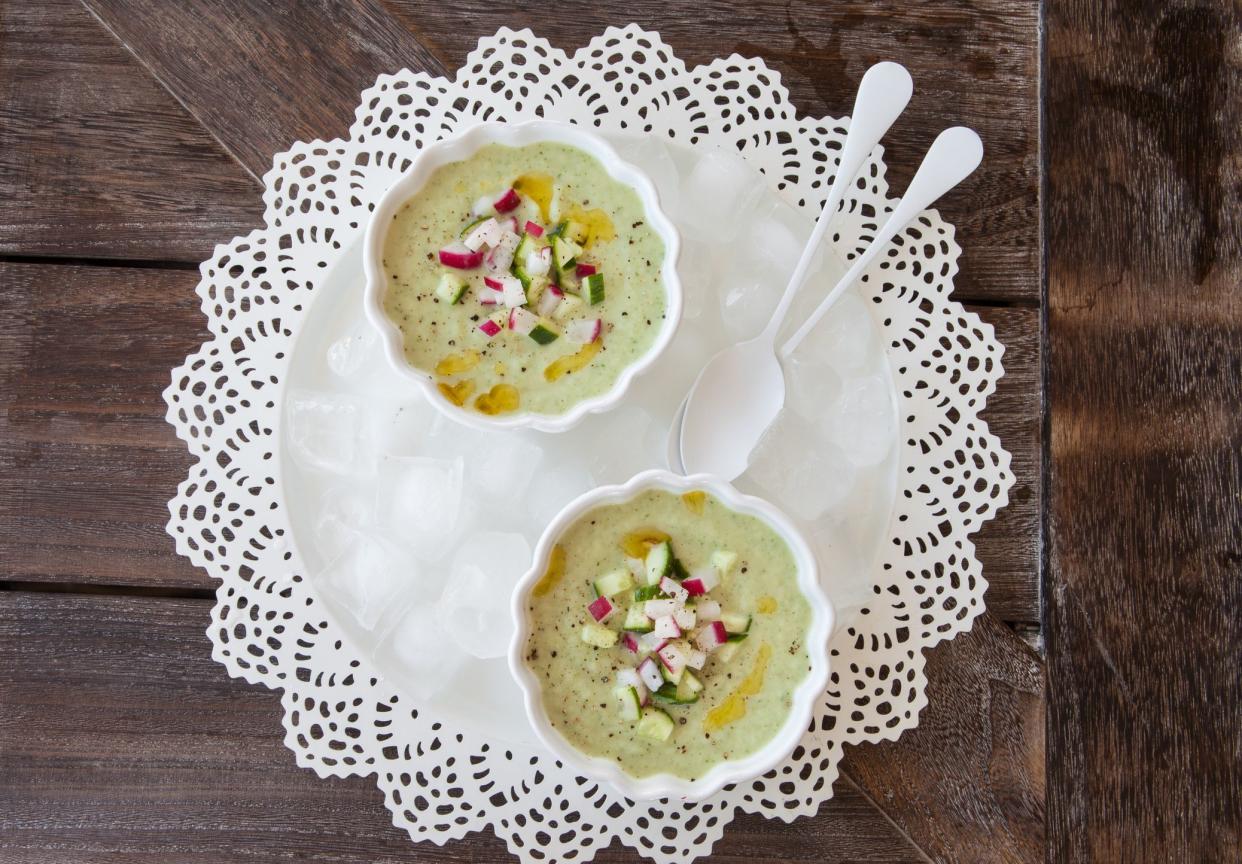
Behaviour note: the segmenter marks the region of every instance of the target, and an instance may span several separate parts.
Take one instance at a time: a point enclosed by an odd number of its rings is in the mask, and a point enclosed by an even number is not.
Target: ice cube
[[[784,363],[786,381],[786,408],[791,409],[803,419],[815,423],[826,417],[835,407],[842,390],[841,379],[831,366],[820,363],[808,362],[796,354]]]
[[[366,436],[372,453],[378,456],[391,456],[404,457],[421,455],[425,447],[425,440],[440,414],[424,396],[417,396],[408,400],[397,402],[381,401],[377,400],[369,406]]]
[[[449,579],[439,601],[439,614],[450,636],[463,651],[482,659],[498,657],[505,654],[514,629],[510,606],[513,587],[531,566],[531,550],[525,538],[517,533],[483,532],[470,537],[460,548],[454,557]]]
[[[761,173],[734,149],[717,148],[703,151],[682,184],[677,210],[679,224],[690,236],[719,243],[730,241],[736,237],[744,215],[750,211],[765,188],[766,182]]]
[[[843,383],[841,399],[823,418],[821,424],[828,437],[842,450],[846,458],[854,465],[865,466],[878,464],[888,453],[896,437],[896,419],[891,380],[879,374],[858,378],[848,379]]]
[[[352,377],[371,359],[378,343],[378,336],[367,322],[361,322],[348,333],[331,344],[327,350],[327,363],[332,372],[342,378]]]
[[[777,203],[766,213],[752,220],[746,236],[744,264],[739,261],[740,266],[765,276],[767,281],[776,285],[777,297],[783,291],[793,273],[802,253],[808,236],[799,234],[778,216],[788,205]],[[817,252],[807,271],[812,273],[822,258],[822,252]]]
[[[800,519],[812,522],[843,503],[853,487],[856,469],[837,445],[826,441],[814,427],[790,411],[782,411],[752,452],[750,465],[745,475],[762,489],[778,504]]]
[[[362,532],[372,526],[374,518],[374,497],[352,489],[341,487],[333,487],[326,490],[320,498],[319,509],[315,524],[315,545],[324,563],[330,563],[344,553],[350,545],[356,541]]]
[[[523,500],[523,506],[529,513],[536,538],[569,501],[596,487],[595,480],[587,470],[575,466],[558,464],[541,473]]]
[[[720,250],[708,244],[692,241],[688,241],[684,246],[678,262],[678,272],[683,290],[683,319],[688,320],[698,319],[703,313],[709,297],[713,297],[720,270],[721,259]]]
[[[387,457],[381,461],[376,499],[377,522],[396,538],[409,545],[417,558],[429,562],[439,560],[450,549],[459,530],[462,505],[464,462],[462,458],[442,459],[422,457]]]
[[[442,415],[436,418],[425,440],[424,453],[440,458],[461,458],[465,465],[467,482],[473,492],[492,500],[504,502],[509,507],[526,492],[543,456],[543,448],[534,438],[520,431],[486,431],[467,427]]]
[[[416,603],[393,627],[383,652],[394,656],[401,669],[400,682],[418,699],[425,702],[439,694],[451,683],[466,661],[466,657],[457,647],[444,626],[436,603]]]
[[[419,576],[419,568],[407,550],[377,534],[358,534],[353,543],[313,580],[328,599],[347,610],[362,627],[372,631],[386,614],[427,593],[428,583]]]
[[[863,368],[872,362],[877,342],[876,325],[864,300],[854,291],[846,290],[838,299],[795,351],[795,355],[808,361],[829,364],[844,377]]]
[[[718,279],[720,311],[724,331],[731,342],[745,341],[756,337],[768,322],[778,302],[783,285],[762,274],[752,273],[748,270],[734,270]]]
[[[351,396],[304,390],[291,390],[286,399],[286,435],[295,460],[301,467],[341,474],[351,473],[358,463],[360,454],[359,435],[362,412],[361,402]]]

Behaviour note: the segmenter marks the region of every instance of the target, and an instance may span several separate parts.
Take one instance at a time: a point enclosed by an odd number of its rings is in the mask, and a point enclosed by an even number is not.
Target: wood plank
[[[309,771],[298,769],[280,741],[278,695],[231,679],[210,658],[204,631],[210,606],[206,601],[0,592],[0,737],[0,860],[41,864],[111,862],[217,862],[239,858],[256,861],[511,861],[499,839],[478,833],[446,846],[414,845],[392,825],[371,779],[319,780]],[[757,860],[878,862],[908,864],[927,860],[850,784],[844,781],[817,817],[790,825],[744,816],[734,822],[713,861],[738,862]],[[594,860],[639,862],[637,855],[614,844]]]
[[[161,394],[170,372],[206,335],[194,288],[196,272],[0,263],[0,580],[200,588],[213,588],[214,582],[174,554],[164,530],[166,501],[185,474],[190,458],[164,421]],[[1007,373],[985,416],[1012,452],[1018,481],[1010,507],[975,537],[991,587],[986,600],[995,613],[1011,621],[1038,622],[1037,552],[1038,520],[1038,354],[1035,310],[979,307],[1007,347]]]
[[[0,23],[0,254],[109,258],[196,260],[210,254],[211,247],[260,223],[262,209],[257,184],[76,0],[46,0],[36,3],[7,2]]]
[[[1044,671],[1037,655],[991,613],[977,619],[971,631],[933,649],[928,655],[929,703],[920,716],[918,728],[906,732],[898,741],[848,748],[841,767],[933,860],[1030,864],[1044,860]]]
[[[868,64],[883,58],[901,59],[913,69],[919,94],[886,142],[891,175],[902,189],[928,144],[942,127],[962,122],[979,129],[989,153],[980,171],[942,202],[942,212],[956,224],[966,254],[956,287],[963,298],[1039,302],[1037,142],[1038,5],[1018,0],[942,0],[917,5],[848,0],[827,6],[810,1],[758,0],[750,3],[649,0],[582,6],[569,15],[554,6],[513,7],[470,0],[455,5],[398,2],[328,3],[299,8],[299,14],[271,14],[267,3],[161,3],[156,0],[84,0],[219,140],[257,175],[269,166],[272,154],[296,139],[341,136],[352,120],[358,94],[378,73],[407,67],[435,74],[454,73],[478,38],[504,26],[529,26],[562,47],[575,50],[610,24],[636,22],[661,31],[680,56],[694,64],[735,52],[764,58],[782,74],[801,113],[849,113],[856,82]],[[186,51],[214,58],[211,64],[185,64]]]
[[[1046,640],[1049,663],[1049,861],[1237,861],[1242,845],[1242,679],[1238,671],[1238,646],[1242,641],[1242,436],[1242,165],[1242,59],[1237,50],[1242,13],[1235,1],[1145,4],[1048,0],[1048,285],[1050,453]]]

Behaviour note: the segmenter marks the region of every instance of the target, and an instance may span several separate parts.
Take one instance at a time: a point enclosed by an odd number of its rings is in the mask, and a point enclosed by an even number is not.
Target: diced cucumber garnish
[[[581,280],[580,287],[580,296],[590,305],[595,305],[602,302],[605,298],[604,281],[603,273],[596,273],[585,277]]]
[[[529,290],[531,285],[532,277],[526,269],[527,254],[539,248],[537,242],[529,235],[524,234],[516,247],[510,268],[510,272],[521,281],[523,287],[527,292],[527,302],[534,302]]]
[[[632,686],[623,686],[617,688],[615,692],[621,703],[621,714],[623,719],[629,721],[637,721],[641,715],[641,703],[636,688]]]
[[[623,624],[623,629],[629,631],[637,633],[644,633],[651,632],[654,628],[654,623],[646,616],[641,604],[637,603],[634,605],[630,606]]]
[[[553,257],[556,269],[564,270],[573,266],[576,258],[583,251],[580,245],[562,234],[552,238]]]
[[[672,557],[671,546],[668,541],[664,541],[651,548],[646,557],[646,580],[648,585],[657,585],[661,578],[670,574]]]
[[[653,698],[664,703],[679,705],[693,704],[698,701],[698,691],[690,691],[684,687],[684,683],[689,676],[683,675],[682,683],[677,685],[666,683],[652,694]]]
[[[573,317],[575,312],[583,309],[585,305],[582,299],[571,294],[566,293],[553,311],[552,316],[558,320],[565,320]]]
[[[705,688],[701,681],[690,671],[686,670],[676,688],[676,692],[677,698],[680,704],[689,704],[698,700],[700,692]]]
[[[711,656],[716,660],[723,663],[729,662],[736,653],[739,647],[738,643],[734,642],[728,642],[718,647]]]
[[[644,710],[636,728],[638,734],[654,740],[665,741],[669,738],[674,729],[674,722],[667,712],[656,708],[649,708]]]
[[[627,570],[616,570],[602,576],[594,581],[594,586],[597,596],[612,596],[634,587],[633,575]]]
[[[663,663],[659,663],[659,670],[664,681],[670,684],[676,685],[681,681],[684,676],[685,672],[684,668],[680,670],[675,674],[669,671],[667,667]]]
[[[456,304],[464,294],[467,286],[465,280],[455,274],[443,273],[435,290],[435,294],[438,298],[451,305]]]
[[[618,640],[618,633],[597,623],[588,621],[582,625],[580,633],[582,641],[597,648],[606,648],[614,646]]]
[[[674,580],[681,581],[688,577],[689,573],[679,559],[674,557],[671,562],[671,575]]]
[[[727,612],[721,614],[721,620],[727,633],[732,634],[744,634],[748,632],[751,622],[751,616],[746,614]]]
[[[586,226],[572,219],[565,221],[562,235],[578,243],[585,242],[588,235]]]
[[[722,578],[728,575],[738,560],[738,556],[735,552],[724,550],[715,550],[711,556],[711,563],[716,569]]]
[[[744,640],[748,637],[748,633],[729,633],[726,638],[726,643],[731,642],[740,642]]]
[[[529,334],[530,338],[540,345],[545,345],[549,344],[557,339],[559,335],[550,325],[541,322],[532,329]]]
[[[654,585],[646,585],[638,587],[634,590],[633,598],[636,603],[641,603],[651,599],[659,598],[661,591],[658,584]]]

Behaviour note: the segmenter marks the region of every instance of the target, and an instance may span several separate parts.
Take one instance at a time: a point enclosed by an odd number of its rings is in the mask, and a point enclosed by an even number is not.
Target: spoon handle
[[[974,131],[965,127],[952,127],[941,132],[931,146],[902,199],[869,245],[814,311],[780,349],[781,359],[787,359],[830,308],[841,293],[853,283],[897,234],[940,197],[960,183],[980,164],[983,153],[982,143]]]
[[[912,91],[912,80],[907,70],[901,64],[886,61],[874,65],[867,70],[860,83],[835,178],[813,230],[781,299],[763,333],[772,343],[796,294],[804,280],[814,253],[820,246],[827,228],[859,170],[885,133],[908,104]]]

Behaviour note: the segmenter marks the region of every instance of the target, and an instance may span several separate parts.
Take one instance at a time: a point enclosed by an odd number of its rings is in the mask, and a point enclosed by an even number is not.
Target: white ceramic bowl
[[[516,586],[511,604],[517,628],[509,652],[509,668],[522,691],[526,713],[537,736],[558,759],[584,775],[605,781],[633,800],[672,798],[696,801],[707,798],[729,784],[748,780],[772,770],[794,749],[809,726],[815,706],[827,687],[829,676],[828,643],[834,620],[834,609],[820,587],[814,555],[800,533],[782,513],[766,501],[740,493],[730,485],[708,475],[681,476],[662,470],[650,470],[637,475],[623,485],[600,487],[570,502],[546,528],[535,550],[533,567]],[[654,488],[680,493],[702,488],[733,510],[760,518],[786,541],[796,562],[799,586],[811,608],[811,621],[806,640],[811,669],[794,692],[790,713],[777,733],[765,746],[746,758],[722,762],[693,782],[667,773],[635,779],[606,758],[589,756],[576,749],[551,725],[542,707],[540,681],[524,662],[526,643],[531,631],[527,608],[528,594],[548,567],[551,550],[562,534],[581,516],[597,506],[628,501],[642,491]]]
[[[651,366],[672,340],[681,319],[683,294],[676,268],[681,236],[661,208],[653,182],[639,169],[623,160],[603,138],[577,126],[551,121],[532,121],[519,124],[483,123],[432,145],[418,153],[406,173],[386,191],[372,212],[364,237],[363,258],[366,281],[364,300],[366,315],[378,331],[388,363],[405,379],[422,388],[438,410],[463,423],[482,429],[530,428],[557,433],[572,427],[588,414],[609,410],[621,400],[633,378]],[[660,274],[665,290],[665,319],[649,351],[621,371],[612,387],[604,393],[578,402],[563,414],[551,415],[523,412],[491,417],[454,405],[439,392],[432,375],[411,365],[405,358],[401,330],[385,313],[383,303],[387,285],[382,266],[382,246],[395,213],[420,191],[438,167],[467,159],[484,146],[495,143],[515,147],[542,142],[558,142],[579,148],[596,158],[610,177],[634,189],[643,206],[647,222],[661,238],[665,251]]]

